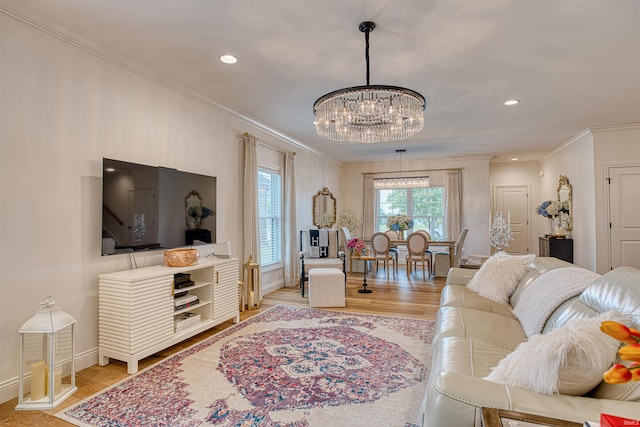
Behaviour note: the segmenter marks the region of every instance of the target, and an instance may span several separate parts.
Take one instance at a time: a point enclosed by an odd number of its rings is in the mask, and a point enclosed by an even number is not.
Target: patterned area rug
[[[55,415],[78,426],[267,426],[271,427],[336,426],[412,426],[417,424],[418,412],[426,387],[434,326],[432,321],[328,311],[300,307],[278,306],[229,328]]]

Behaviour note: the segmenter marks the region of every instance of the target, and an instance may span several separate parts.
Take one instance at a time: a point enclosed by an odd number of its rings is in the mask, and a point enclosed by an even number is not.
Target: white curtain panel
[[[244,261],[248,260],[250,254],[257,263],[260,258],[258,240],[259,233],[258,226],[258,216],[257,193],[258,184],[257,141],[256,137],[245,133],[243,136],[245,147],[244,174]]]
[[[285,155],[284,178],[284,210],[283,214],[284,224],[284,255],[283,259],[284,269],[284,282],[285,286],[290,287],[296,286],[298,282],[299,272],[298,268],[299,262],[299,253],[297,241],[298,235],[296,227],[296,220],[295,175],[294,164],[295,152],[287,152]]]
[[[364,175],[364,190],[363,223],[363,238],[369,238],[375,231],[375,198],[376,196],[374,186],[374,175]]]
[[[445,206],[446,230],[448,235],[448,239],[457,239],[460,233],[461,227],[461,195],[462,191],[461,186],[461,181],[460,170],[449,170],[446,175],[445,200]]]

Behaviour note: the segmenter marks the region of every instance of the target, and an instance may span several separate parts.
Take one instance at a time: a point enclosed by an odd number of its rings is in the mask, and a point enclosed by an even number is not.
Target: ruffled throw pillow
[[[602,321],[607,320],[626,322],[626,318],[614,312],[608,312],[593,318],[575,319],[560,327],[543,334],[535,335],[523,342],[511,353],[499,363],[485,379],[521,388],[529,389],[541,394],[549,395],[555,393],[567,395],[584,395],[598,385],[603,379],[603,374],[615,361],[620,342],[599,330]]]
[[[535,254],[519,255],[511,255],[503,252],[499,252],[488,258],[468,283],[467,287],[484,297],[499,303],[508,303],[509,299],[515,290],[518,283],[531,268],[530,265],[535,258]]]

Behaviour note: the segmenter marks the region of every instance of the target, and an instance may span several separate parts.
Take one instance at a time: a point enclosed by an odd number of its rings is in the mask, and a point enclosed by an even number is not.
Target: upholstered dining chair
[[[341,249],[345,254],[345,259],[348,260],[349,266],[349,272],[353,272],[353,258],[358,259],[347,246],[348,243],[354,236],[351,235],[349,228],[345,227],[341,227],[339,231],[345,243],[340,245]]]
[[[433,255],[432,251],[428,249],[428,242],[432,240],[429,232],[425,230],[418,230],[417,232],[424,235],[426,237],[427,241],[427,247],[425,251],[425,252],[429,258],[431,266],[432,264],[433,266]]]
[[[460,267],[460,259],[465,239],[468,232],[468,228],[463,228],[458,238],[455,243],[454,249],[453,260],[453,265],[450,265],[450,259],[449,252],[438,252],[435,254],[434,271],[434,276],[446,277],[445,270],[448,274],[448,270],[452,267]],[[447,267],[449,268],[441,268],[442,266]],[[437,270],[442,270],[441,272],[437,272]]]
[[[395,255],[395,258],[394,267],[396,274],[398,269],[399,253],[399,249],[398,251],[397,245],[391,244],[389,251],[391,253]],[[384,232],[388,237],[389,235],[390,240],[398,240],[399,238],[398,234],[396,231],[392,230],[388,230]]]
[[[389,279],[389,261],[393,262],[391,266],[395,269],[397,265],[396,262],[397,260],[394,254],[389,251],[391,244],[389,236],[381,232],[375,232],[371,238],[371,244],[373,255],[375,258],[376,273],[377,271],[379,262],[382,261],[387,274],[387,279]]]
[[[422,264],[423,279],[430,277],[431,267],[431,259],[426,249],[427,249],[428,240],[423,233],[413,232],[407,238],[407,250],[406,261],[407,277],[410,278],[412,270],[417,268],[417,262]],[[427,267],[425,272],[425,263]]]

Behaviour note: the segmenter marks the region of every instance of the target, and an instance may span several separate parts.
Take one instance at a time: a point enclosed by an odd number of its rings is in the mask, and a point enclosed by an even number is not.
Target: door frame
[[[608,164],[604,164],[604,201],[605,205],[604,214],[604,223],[606,239],[607,261],[607,270],[613,270],[612,249],[612,234],[610,225],[612,220],[611,215],[611,186],[610,182],[611,176],[611,170],[614,169],[632,167],[640,167],[640,163],[612,163]]]

